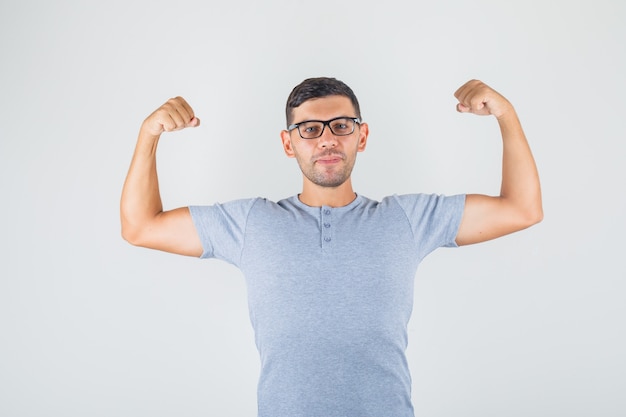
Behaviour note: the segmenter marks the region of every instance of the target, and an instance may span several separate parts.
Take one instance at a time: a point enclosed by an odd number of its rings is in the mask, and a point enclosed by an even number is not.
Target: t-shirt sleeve
[[[465,194],[449,196],[433,194],[410,194],[393,196],[404,211],[410,224],[422,257],[439,247],[457,247],[455,239],[458,232],[465,204]]]
[[[229,202],[205,206],[189,206],[192,219],[203,247],[201,258],[217,258],[238,266],[241,256],[245,239],[246,224],[249,214],[257,199],[243,199]]]

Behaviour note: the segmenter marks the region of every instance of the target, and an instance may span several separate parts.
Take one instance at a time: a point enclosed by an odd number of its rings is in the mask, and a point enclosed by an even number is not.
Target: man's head
[[[312,78],[304,81],[294,88],[288,99],[286,110],[288,128],[280,133],[284,151],[288,157],[296,158],[305,179],[305,190],[314,187],[351,189],[350,176],[358,153],[365,149],[368,133],[368,125],[360,120],[360,111],[358,102],[352,90],[344,83],[333,78]]]
[[[287,127],[293,123],[293,110],[305,102],[309,100],[331,96],[343,96],[348,98],[352,103],[356,117],[361,118],[360,107],[357,99],[351,88],[341,81],[334,78],[324,77],[306,79],[294,88],[287,99],[286,108],[286,115]]]

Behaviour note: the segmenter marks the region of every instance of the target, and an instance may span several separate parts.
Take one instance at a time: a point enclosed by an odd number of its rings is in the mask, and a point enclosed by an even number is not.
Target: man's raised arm
[[[524,229],[541,221],[543,216],[540,182],[534,159],[517,115],[511,103],[501,95],[483,83],[477,80],[471,80],[457,90],[454,95],[459,101],[457,108],[458,112],[495,116],[499,124],[503,142],[502,179],[500,195],[496,197],[475,194],[466,196],[466,204],[456,242],[460,245],[472,244],[492,239]]]
[[[190,256],[201,256],[202,246],[191,219],[189,211],[186,207],[164,212],[160,196],[156,166],[156,150],[161,133],[199,126],[200,120],[196,118],[192,109],[183,98],[179,97],[169,100],[146,118],[141,127],[134,154],[123,188],[120,207],[122,234],[123,238],[134,245]]]

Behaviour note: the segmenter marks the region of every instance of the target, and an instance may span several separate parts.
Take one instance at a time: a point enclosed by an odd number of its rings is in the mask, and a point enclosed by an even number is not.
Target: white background
[[[413,394],[417,416],[625,416],[626,412],[624,216],[626,113],[626,3],[619,1],[356,1],[145,1],[25,1],[0,3],[0,415],[9,417],[42,416],[255,416],[258,361],[247,313],[245,285],[239,270],[216,260],[204,261],[131,247],[120,238],[119,197],[140,124],[149,113],[171,96],[184,95],[202,120],[202,127],[165,136],[159,146],[159,171],[165,208],[258,196],[276,200],[299,192],[302,180],[295,161],[284,157],[279,140],[286,97],[297,83],[310,76],[335,76],[355,90],[371,132],[368,149],[359,157],[352,180],[358,193],[377,199],[396,192],[498,193],[501,146],[495,119],[456,114],[453,91],[470,78],[480,78],[508,97],[518,110],[541,172],[546,220],[531,229],[484,244],[458,249],[440,249],[426,259],[418,271],[408,354],[414,381]]]

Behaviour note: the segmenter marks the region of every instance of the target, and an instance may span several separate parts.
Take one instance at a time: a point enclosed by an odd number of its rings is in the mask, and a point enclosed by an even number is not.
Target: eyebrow
[[[325,120],[315,119],[310,119],[295,123],[289,126],[294,126],[309,122],[324,122],[322,123],[330,122],[334,120],[345,118],[348,119],[355,119],[359,122],[361,121],[359,117],[353,116],[339,116],[329,119]]]

